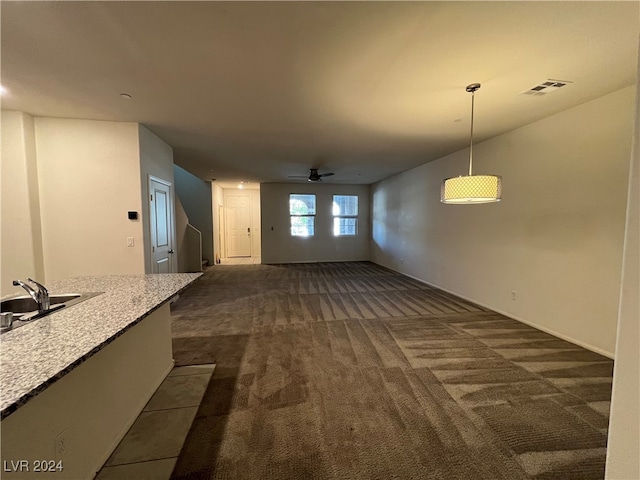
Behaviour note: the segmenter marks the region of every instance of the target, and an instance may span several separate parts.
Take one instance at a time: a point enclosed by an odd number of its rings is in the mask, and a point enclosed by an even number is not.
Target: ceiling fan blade
[[[327,172],[329,173],[324,173],[319,175],[320,177],[324,177],[336,175],[332,172]]]
[[[288,178],[305,178],[305,179],[309,177],[306,175],[289,175]]]

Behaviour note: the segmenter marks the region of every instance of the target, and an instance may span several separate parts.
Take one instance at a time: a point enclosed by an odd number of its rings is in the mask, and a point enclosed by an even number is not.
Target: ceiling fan
[[[322,173],[322,174],[318,173],[318,169],[314,168],[310,168],[310,173],[308,177],[308,182],[318,182],[322,181],[322,177],[334,176],[333,172]],[[306,176],[289,176],[289,178],[307,178]]]

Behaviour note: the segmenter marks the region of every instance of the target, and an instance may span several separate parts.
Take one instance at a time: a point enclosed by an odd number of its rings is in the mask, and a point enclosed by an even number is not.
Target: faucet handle
[[[45,286],[34,280],[28,277],[28,281],[36,285],[38,289],[36,301],[38,304],[39,311],[45,311],[50,309],[50,303],[49,292]]]
[[[48,293],[48,291],[46,287],[40,283],[30,278],[27,279],[27,280],[32,283],[36,285],[40,291],[44,293]]]
[[[13,286],[17,286],[21,287],[27,291],[34,299],[35,301],[35,296],[37,293],[30,285],[20,280],[13,280],[12,282]]]

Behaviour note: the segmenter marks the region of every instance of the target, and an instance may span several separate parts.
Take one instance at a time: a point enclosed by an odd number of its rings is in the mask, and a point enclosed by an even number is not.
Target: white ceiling
[[[639,2],[122,2],[1,2],[1,82],[9,93],[2,98],[2,109],[23,110],[33,115],[141,122],[172,146],[176,163],[207,180],[266,182],[289,181],[288,175],[306,175],[310,166],[337,173],[325,182],[369,184],[463,148],[468,144],[470,96],[463,88],[471,82],[483,83],[476,97],[476,141],[486,139],[634,83],[637,76],[637,49],[640,26]],[[574,82],[547,96],[531,97],[520,93],[549,78]],[[123,91],[134,97],[130,101],[120,98]]]

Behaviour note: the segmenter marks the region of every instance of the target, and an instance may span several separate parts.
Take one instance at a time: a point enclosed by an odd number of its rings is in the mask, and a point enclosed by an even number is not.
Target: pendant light
[[[453,177],[443,180],[441,188],[441,202],[449,204],[469,204],[497,202],[501,200],[502,180],[501,176],[491,175],[473,175],[472,171],[473,153],[473,141],[474,107],[475,93],[481,86],[478,82],[467,86],[466,91],[472,94],[471,113],[471,126],[470,143],[469,166],[469,174],[466,176]]]

